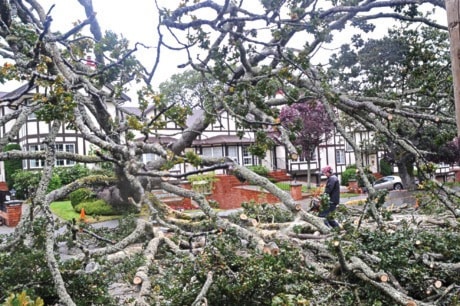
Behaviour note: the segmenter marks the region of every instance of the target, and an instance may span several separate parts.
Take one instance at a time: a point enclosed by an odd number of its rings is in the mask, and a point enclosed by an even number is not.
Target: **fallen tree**
[[[227,158],[207,158],[185,150],[225,111],[247,130],[268,132],[270,127],[277,127],[277,141],[282,142],[292,158],[299,153],[290,141],[290,132],[278,124],[276,107],[313,100],[322,103],[336,129],[354,149],[360,174],[365,174],[361,148],[337,114],[346,114],[363,127],[384,136],[401,151],[413,155],[423,176],[424,154],[402,131],[392,129],[390,123],[398,118],[415,125],[421,120],[434,124],[442,123],[455,129],[455,120],[448,111],[452,96],[435,91],[428,93],[442,99],[443,109],[434,110],[400,103],[399,96],[423,99],[428,92],[412,89],[389,96],[354,91],[338,83],[332,72],[314,63],[313,58],[321,45],[331,41],[335,33],[352,25],[365,32],[373,29],[372,20],[392,18],[447,30],[421,11],[421,3],[443,10],[443,3],[431,1],[367,2],[320,7],[305,1],[264,1],[260,3],[224,1],[185,2],[172,10],[159,10],[159,42],[154,54],[158,63],[166,49],[183,49],[189,59],[179,67],[195,69],[199,74],[201,117],[185,126],[190,105],[181,105],[152,90],[157,65],[147,69],[133,56],[137,50],[146,47],[139,42],[130,48],[128,42],[110,32],[103,34],[91,1],[78,1],[87,16],[72,28],[53,33],[53,7],[45,8],[37,1],[1,1],[0,53],[7,62],[2,67],[0,80],[17,79],[26,81],[24,86],[0,97],[1,106],[9,111],[0,121],[5,128],[0,141],[1,148],[17,138],[32,113],[51,126],[38,152],[12,150],[0,154],[0,159],[42,160],[43,172],[40,183],[32,199],[31,211],[23,216],[14,234],[3,238],[0,247],[0,262],[2,266],[0,300],[5,300],[9,294],[24,291],[33,298],[41,297],[49,305],[128,304],[201,305],[223,303],[229,305],[350,304],[445,305],[458,303],[459,238],[457,220],[459,213],[459,192],[433,180],[426,192],[434,196],[416,208],[409,207],[393,213],[384,207],[385,195],[375,191],[365,175],[361,175],[370,195],[359,210],[340,207],[336,214],[344,228],[332,231],[315,214],[306,210],[269,180]],[[270,211],[270,217],[253,215],[249,207],[235,216],[223,218],[212,207],[204,194],[182,188],[173,182],[189,175],[223,169],[277,196],[281,202]],[[56,235],[56,227],[62,224],[50,212],[50,203],[65,197],[78,187],[111,186],[106,192],[116,205],[146,212],[146,218],[129,218],[114,229],[95,229],[83,223],[71,222],[63,233]],[[51,192],[47,191],[56,162],[62,158],[88,164],[103,163],[114,170],[114,176],[90,176]],[[61,129],[70,125],[96,148],[93,156],[83,156],[57,150]],[[201,214],[191,215],[173,210],[151,192],[155,187],[195,201]],[[146,84],[138,93],[139,113],[126,114],[121,104],[128,86],[137,81]],[[174,143],[147,142],[169,121],[186,127]],[[175,164],[192,164],[196,170],[178,174],[170,171]],[[142,154],[156,154],[158,159],[143,164]],[[267,138],[258,133],[257,146],[264,148]],[[156,116],[146,117],[147,108],[156,106]],[[173,46],[166,38],[167,33],[179,46]],[[87,53],[95,54],[89,66]],[[281,88],[284,96],[274,96]]]

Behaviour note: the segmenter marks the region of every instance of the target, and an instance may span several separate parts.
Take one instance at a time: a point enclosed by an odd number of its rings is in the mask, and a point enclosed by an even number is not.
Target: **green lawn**
[[[274,184],[278,186],[277,187],[284,191],[290,191],[290,183],[280,182],[278,182]],[[307,193],[309,191],[316,189],[316,187],[308,189],[307,186],[302,186],[302,191],[303,193]]]
[[[70,201],[58,201],[52,203],[50,207],[53,214],[64,220],[69,221],[73,219],[80,220],[80,214],[74,211]],[[86,222],[91,223],[110,220],[116,219],[121,216],[100,216],[94,217],[86,215],[85,220]]]
[[[343,192],[345,193],[341,193],[340,196],[342,198],[347,198],[354,197],[362,195],[362,194],[351,193]]]

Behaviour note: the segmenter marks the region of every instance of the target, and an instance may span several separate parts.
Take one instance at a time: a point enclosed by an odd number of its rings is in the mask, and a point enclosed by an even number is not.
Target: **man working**
[[[325,218],[325,224],[329,226],[335,227],[339,226],[338,222],[328,217],[331,213],[335,211],[336,208],[340,201],[340,184],[337,176],[333,174],[333,170],[331,166],[327,166],[322,169],[322,173],[327,177],[327,180],[324,193],[329,196],[329,204],[327,208],[323,210],[319,213],[319,217]]]

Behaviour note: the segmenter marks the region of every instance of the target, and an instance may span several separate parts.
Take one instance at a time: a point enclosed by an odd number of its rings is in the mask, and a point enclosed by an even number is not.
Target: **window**
[[[347,140],[345,143],[345,149],[347,152],[351,152],[353,151],[353,147],[351,145]]]
[[[317,158],[317,150],[315,149],[311,151],[311,154],[309,160],[307,157],[307,152],[302,151],[298,157],[295,161],[296,162],[316,162]]]
[[[316,161],[317,159],[317,150],[315,149],[311,152],[310,161]]]
[[[339,164],[345,164],[346,160],[345,162],[345,150],[343,149],[337,149],[336,152],[336,163]]]
[[[227,156],[237,163],[238,163],[238,150],[237,146],[228,146],[227,149]]]
[[[56,151],[59,152],[75,153],[75,145],[73,144],[56,144]],[[71,166],[75,164],[75,161],[66,159],[57,159],[56,162],[56,166]]]
[[[223,155],[222,151],[222,147],[203,147],[202,150],[202,155],[208,157],[222,157]]]
[[[30,169],[31,168],[40,168],[44,166],[44,160],[36,159],[34,160],[29,160]],[[35,144],[37,145],[29,145],[28,150],[28,151],[32,152],[43,151],[43,149],[41,145]]]
[[[56,144],[56,152],[62,152],[75,153],[75,144]],[[44,167],[44,160],[38,159],[34,159],[36,160],[29,160],[29,167],[32,168],[40,168]],[[75,161],[66,159],[56,159],[55,165],[58,166],[71,166],[75,164]],[[29,145],[29,151],[32,152],[44,151],[44,146],[39,144],[34,144],[36,145]]]
[[[147,163],[151,161],[155,161],[155,160],[159,159],[159,156],[155,154],[151,153],[146,153],[144,154],[143,155],[143,163]]]
[[[244,166],[248,166],[253,165],[253,159],[252,155],[249,150],[249,146],[243,146],[242,149],[243,160],[243,164]]]

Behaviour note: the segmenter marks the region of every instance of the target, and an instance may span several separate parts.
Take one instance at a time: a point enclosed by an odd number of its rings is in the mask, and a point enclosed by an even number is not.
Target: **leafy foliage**
[[[293,294],[300,297],[312,298],[311,285],[315,278],[299,259],[298,250],[282,244],[279,256],[257,254],[250,251],[240,251],[240,243],[232,238],[232,233],[224,233],[212,242],[213,247],[207,247],[195,262],[184,258],[179,261],[165,254],[164,263],[168,273],[162,277],[153,278],[155,285],[164,295],[165,299],[174,305],[184,305],[191,304],[205,281],[207,273],[211,267],[214,272],[214,281],[207,295],[208,304],[239,305],[270,305],[272,298],[282,294]]]
[[[22,168],[22,160],[20,159],[15,159],[11,158],[9,159],[4,161],[5,179],[9,187],[9,189],[13,188],[14,184],[14,180],[13,180],[12,176],[15,171],[23,169]],[[11,143],[13,144],[9,144],[4,147],[3,151],[6,152],[13,150],[21,150],[21,146],[19,144],[15,144]]]
[[[79,204],[83,202],[86,202],[90,200],[94,200],[95,198],[95,194],[91,189],[87,188],[80,188],[70,193],[69,197],[71,204],[74,208]]]
[[[85,177],[93,173],[90,169],[80,164],[77,164],[71,167],[57,167],[54,169],[55,173],[59,176],[63,185],[66,185],[77,180],[77,179]]]
[[[352,180],[357,180],[356,171],[357,170],[356,165],[350,165],[348,166],[347,166],[345,171],[341,174],[341,185],[346,186],[347,186],[349,181]]]
[[[248,202],[244,202],[241,204],[243,211],[249,218],[253,218],[260,222],[288,222],[293,220],[293,214],[290,212],[282,208],[278,205],[263,203],[260,204],[254,201],[250,201]],[[237,216],[233,216],[234,222],[240,222],[237,220]]]
[[[89,169],[81,165],[78,164],[71,167],[58,167],[54,168],[51,180],[48,188],[48,192],[55,190],[76,180],[87,176],[91,174],[97,174],[98,172]],[[41,170],[34,171],[18,170],[12,176],[15,183],[13,187],[17,190],[17,197],[22,198],[29,197],[37,188],[42,174]],[[109,175],[112,173],[102,173],[105,175]]]
[[[300,103],[290,106],[282,107],[280,115],[280,120],[281,124],[291,131],[291,139],[294,145],[298,145],[299,156],[307,160],[311,160],[311,156],[319,144],[327,140],[332,135],[333,129],[333,124],[329,118],[328,115],[320,101],[310,101],[308,102]]]
[[[396,107],[404,109],[409,112],[413,109],[430,108],[437,109],[430,114],[437,116],[449,111],[453,108],[452,98],[442,93],[450,92],[451,72],[447,68],[450,55],[446,33],[435,28],[425,27],[417,29],[401,24],[389,30],[383,38],[364,41],[355,37],[353,44],[342,46],[340,54],[332,55],[330,62],[332,67],[329,71],[341,86],[357,93],[362,92],[369,96],[398,100]],[[391,130],[413,142],[417,147],[430,153],[423,155],[426,159],[438,162],[447,161],[444,146],[455,135],[455,126],[440,121],[438,116],[427,120],[421,118],[417,120],[407,120],[407,118],[394,118],[391,114],[387,118],[376,119],[383,124],[387,124]],[[376,146],[385,150],[389,159],[398,166],[400,175],[405,181],[406,173],[412,177],[411,169],[414,162],[414,154],[408,152],[395,144],[393,138],[377,132],[373,140]],[[392,171],[388,172],[386,168],[381,167],[381,175],[390,175]],[[411,185],[406,180],[405,185]],[[414,94],[405,94],[410,92]]]
[[[86,214],[91,215],[114,215],[118,213],[116,210],[105,201],[101,199],[98,200],[97,200],[86,202],[82,202],[73,207],[74,208],[76,212],[80,212],[84,208]]]
[[[255,165],[251,166],[248,166],[248,168],[252,170],[255,174],[256,173],[261,176],[268,177],[268,175],[270,171],[266,166],[260,165]]]
[[[29,296],[28,297],[25,291],[24,291],[19,294],[11,294],[7,299],[3,305],[6,306],[43,306],[44,304],[43,300],[39,297],[34,301],[33,302]]]
[[[43,299],[45,305],[52,305],[60,301],[53,286],[49,286],[49,281],[51,276],[49,269],[44,269],[47,265],[46,261],[44,245],[45,239],[45,232],[43,228],[46,221],[40,218],[36,218],[33,224],[34,238],[31,245],[20,245],[8,254],[4,253],[0,254],[0,265],[2,269],[0,276],[0,281],[2,285],[2,290],[0,294],[0,301],[7,297],[1,295],[16,291],[18,284],[22,284],[27,295],[33,300],[37,300],[39,297]],[[103,304],[112,304],[112,300],[105,294],[101,294],[106,290],[108,281],[107,274],[101,273],[86,274],[64,273],[63,277],[69,286],[69,290],[74,296],[77,305],[81,306],[90,304],[98,301]],[[69,261],[64,264],[64,272],[67,269],[81,269],[82,262]]]
[[[398,279],[403,287],[410,291],[409,294],[414,297],[421,300],[426,298],[429,293],[427,289],[431,284],[429,280],[434,280],[441,279],[447,283],[455,282],[455,273],[447,275],[442,271],[437,269],[433,269],[423,261],[415,260],[427,252],[444,256],[449,260],[454,262],[458,259],[456,254],[457,244],[460,238],[458,231],[453,231],[455,232],[439,230],[435,232],[428,230],[419,231],[410,228],[409,224],[405,224],[403,228],[397,232],[389,231],[366,231],[362,233],[359,238],[361,250],[378,254],[381,260],[374,269],[378,270],[380,269],[390,273]]]
[[[17,198],[21,198],[30,197],[34,191],[36,191],[40,181],[42,175],[42,171],[34,171],[20,170],[15,172],[12,176],[14,183],[14,187],[17,192]],[[47,191],[50,192],[59,188],[63,185],[60,178],[56,173],[53,173]]]
[[[384,158],[383,157],[380,161],[379,166],[380,164],[380,172],[383,176],[387,176],[393,174],[393,168],[391,164]]]

